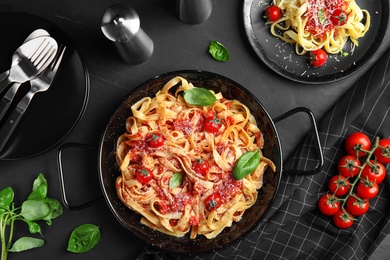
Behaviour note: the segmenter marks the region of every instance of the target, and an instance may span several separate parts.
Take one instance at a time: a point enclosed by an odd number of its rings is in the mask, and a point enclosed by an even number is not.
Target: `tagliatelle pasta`
[[[271,23],[271,33],[285,42],[295,44],[295,50],[298,55],[303,55],[309,51],[313,51],[323,48],[327,53],[334,54],[341,52],[349,38],[354,45],[358,46],[358,39],[364,36],[369,28],[370,24],[370,13],[366,10],[362,10],[354,0],[274,0],[274,4],[280,8],[283,15],[278,21]],[[340,17],[340,11],[342,15],[346,17]]]
[[[141,222],[151,228],[172,236],[181,237],[188,233],[191,239],[195,239],[199,234],[211,239],[235,222],[240,221],[245,211],[255,203],[258,195],[258,190],[262,187],[264,170],[268,167],[275,171],[275,166],[272,161],[262,156],[260,163],[254,171],[238,181],[232,177],[232,171],[238,159],[247,152],[257,150],[260,154],[264,144],[264,139],[254,117],[246,106],[237,100],[228,100],[219,93],[213,93],[217,99],[213,104],[205,106],[189,105],[183,97],[183,92],[196,88],[183,77],[175,77],[165,84],[163,88],[153,97],[146,97],[131,106],[132,115],[126,120],[126,132],[119,137],[117,143],[116,158],[121,172],[116,181],[116,190],[121,201],[128,207],[142,216]],[[205,122],[212,113],[220,128],[213,133],[205,130]],[[208,168],[199,170],[196,166],[207,162]]]

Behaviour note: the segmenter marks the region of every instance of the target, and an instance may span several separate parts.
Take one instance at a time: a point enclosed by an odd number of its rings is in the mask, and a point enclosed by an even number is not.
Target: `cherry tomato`
[[[348,154],[355,156],[361,157],[365,155],[365,153],[361,151],[362,149],[366,151],[370,150],[371,143],[370,140],[366,134],[359,132],[355,132],[348,136],[345,142],[345,147]]]
[[[350,189],[351,185],[349,180],[345,177],[341,175],[337,175],[332,177],[329,183],[329,188],[330,192],[331,192],[337,196],[342,196],[346,194]]]
[[[367,163],[363,170],[361,174],[361,178],[365,180],[367,179],[371,181],[375,181],[378,185],[379,184],[383,181],[386,176],[386,170],[383,164],[379,162],[375,162],[374,160],[370,160],[370,163],[373,165],[370,165]]]
[[[347,199],[346,206],[347,209],[352,215],[357,216],[362,215],[366,213],[368,211],[369,207],[369,201],[365,199],[357,199],[356,197],[352,196],[351,196]]]
[[[342,26],[347,22],[348,18],[348,16],[344,10],[340,9],[336,9],[332,14],[331,17],[331,21],[334,26]]]
[[[357,175],[359,173],[361,164],[360,160],[356,157],[351,155],[346,155],[341,158],[338,163],[338,172],[345,177],[350,178],[348,177],[353,177]]]
[[[208,161],[207,161],[202,158],[203,159],[199,159],[194,163],[193,167],[194,171],[200,174],[205,175],[209,170],[209,165]]]
[[[148,135],[147,133],[146,140],[147,142],[150,147],[155,148],[161,147],[164,143],[165,139],[163,135],[160,133],[149,133]]]
[[[333,221],[335,225],[339,228],[345,229],[350,227],[352,226],[354,221],[353,217],[350,213],[345,210],[340,209],[337,213],[333,215]]]
[[[214,114],[212,111],[211,115],[209,112],[206,116],[206,118],[204,121],[203,126],[206,131],[212,133],[216,134],[218,133],[221,126],[221,124],[220,119],[216,118],[215,112]]]
[[[153,177],[151,170],[148,169],[144,167],[140,167],[140,168],[136,170],[136,179],[143,184],[148,184],[149,182]]]
[[[336,214],[340,208],[340,202],[339,202],[337,197],[329,193],[325,194],[319,199],[318,206],[320,210],[323,214],[331,216],[332,215]]]
[[[374,154],[379,162],[384,163],[390,163],[390,139],[380,139],[378,143],[380,147],[377,148],[374,152]]]
[[[281,11],[280,10],[277,6],[271,5],[265,9],[265,14],[264,18],[268,21],[270,22],[274,22],[278,20],[279,19],[281,15]]]
[[[218,193],[214,193],[212,194],[206,198],[205,202],[206,208],[209,211],[219,208],[222,204],[221,200],[222,201],[221,197]]]
[[[357,194],[360,198],[367,199],[371,199],[375,197],[378,193],[379,189],[377,184],[378,183],[367,180],[360,180],[357,187]]]
[[[311,51],[310,54],[310,64],[317,67],[323,66],[326,62],[327,58],[327,55],[325,51],[321,49],[317,49],[319,50]]]

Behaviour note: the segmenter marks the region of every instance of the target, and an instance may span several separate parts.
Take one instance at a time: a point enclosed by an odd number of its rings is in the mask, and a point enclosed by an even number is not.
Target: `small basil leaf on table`
[[[247,152],[242,155],[237,161],[234,167],[233,172],[233,178],[237,180],[240,180],[244,178],[255,170],[258,166],[260,164],[261,158],[260,154],[258,150],[254,150],[256,151]]]
[[[70,237],[68,242],[68,246],[67,250],[74,253],[81,253],[86,252],[90,250],[99,242],[100,238],[100,232],[99,227],[93,224],[83,224],[74,229]]]
[[[216,60],[221,61],[229,61],[230,59],[230,54],[228,50],[225,46],[218,42],[214,40],[210,42],[209,48],[209,52]]]
[[[210,91],[206,89],[202,88],[191,88],[193,89],[185,90],[183,96],[186,102],[191,105],[202,106],[207,106],[213,104],[216,100],[216,98],[214,94]]]

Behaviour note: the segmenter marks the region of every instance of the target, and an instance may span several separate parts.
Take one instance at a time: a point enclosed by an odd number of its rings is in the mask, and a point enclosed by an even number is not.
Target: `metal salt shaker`
[[[136,10],[125,4],[115,4],[106,10],[102,18],[101,28],[105,36],[115,44],[118,54],[123,61],[129,64],[139,64],[144,62],[152,56],[154,48],[153,40],[144,32],[140,26],[140,20]]]
[[[189,24],[198,24],[202,23],[207,20],[211,13],[212,9],[212,4],[211,0],[176,0],[176,4],[177,14],[182,21]]]

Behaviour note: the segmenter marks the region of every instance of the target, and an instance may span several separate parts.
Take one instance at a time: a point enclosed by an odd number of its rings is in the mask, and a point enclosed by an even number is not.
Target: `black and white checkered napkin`
[[[226,248],[202,255],[183,255],[168,253],[151,248],[147,248],[139,258],[143,260],[150,259],[303,259],[349,259],[367,259],[390,231],[390,166],[387,166],[387,176],[384,182],[379,185],[380,191],[377,197],[371,200],[369,212],[359,218],[350,229],[339,229],[334,226],[331,218],[320,213],[317,207],[318,198],[327,191],[328,183],[331,177],[337,173],[337,162],[346,153],[344,149],[344,141],[349,134],[356,131],[362,131],[373,140],[376,135],[382,138],[390,138],[390,50],[334,105],[334,106],[318,124],[319,133],[324,154],[325,163],[321,172],[313,176],[283,175],[277,196],[265,219],[253,232]],[[314,139],[308,134],[303,144],[292,156],[287,163],[286,168],[313,169],[313,159],[308,155],[315,153]]]

